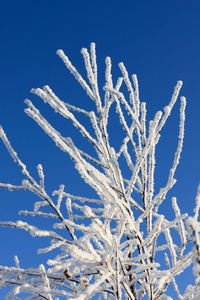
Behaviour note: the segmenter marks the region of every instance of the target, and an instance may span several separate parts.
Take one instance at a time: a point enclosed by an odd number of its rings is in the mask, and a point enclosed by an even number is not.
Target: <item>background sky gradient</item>
[[[72,136],[80,147],[87,147],[84,141],[70,123],[60,117],[37,97],[30,93],[31,88],[41,87],[48,84],[61,99],[68,103],[92,110],[94,105],[56,54],[56,49],[62,49],[86,80],[86,74],[82,57],[80,51],[82,47],[89,48],[91,42],[95,42],[99,69],[99,85],[103,95],[105,61],[105,56],[111,56],[113,68],[113,77],[115,81],[120,74],[118,63],[123,61],[130,75],[137,74],[140,88],[140,100],[147,103],[148,120],[152,119],[156,111],[163,109],[169,102],[177,81],[182,79],[183,85],[180,95],[187,98],[185,139],[180,164],[175,175],[177,182],[165,201],[162,210],[170,216],[173,212],[170,207],[172,196],[176,196],[182,212],[192,214],[199,178],[200,162],[199,158],[200,140],[199,134],[200,120],[200,2],[196,0],[102,0],[74,1],[64,0],[55,1],[49,0],[20,1],[9,0],[0,2],[0,122],[15,150],[33,177],[37,178],[36,164],[41,163],[44,169],[47,189],[50,193],[64,183],[68,192],[82,196],[95,195],[80,178],[71,159],[59,150],[47,135],[24,112],[24,100],[28,97],[47,119],[66,136]],[[40,247],[47,246],[48,241],[38,238],[32,238],[27,232],[6,228],[0,228],[0,265],[14,266],[13,256],[18,255],[22,268],[36,267],[47,259],[44,254],[37,255],[36,250]],[[161,140],[157,150],[156,190],[166,183],[177,144],[180,98],[162,132]],[[32,210],[34,201],[38,199],[29,192],[11,192],[0,190],[0,219],[14,221],[20,218],[44,229],[46,224],[39,220],[18,215],[18,211],[22,209]],[[23,178],[20,168],[15,164],[0,140],[0,182],[19,184]],[[119,133],[116,129],[110,137],[114,146]],[[188,282],[186,276],[183,280],[183,290]],[[45,222],[50,226],[49,220]]]

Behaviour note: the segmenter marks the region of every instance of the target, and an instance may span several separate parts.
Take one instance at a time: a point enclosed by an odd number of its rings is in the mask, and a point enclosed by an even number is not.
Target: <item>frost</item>
[[[52,139],[58,147],[72,158],[81,178],[97,193],[95,198],[69,194],[67,183],[62,183],[51,195],[45,188],[45,171],[40,163],[37,167],[38,175],[36,179],[32,177],[27,168],[11,145],[2,127],[0,127],[0,137],[13,159],[19,166],[24,177],[21,184],[0,183],[0,187],[10,190],[29,190],[40,198],[33,204],[33,211],[22,210],[18,213],[28,216],[49,217],[52,221],[52,229],[41,229],[20,220],[15,222],[8,221],[0,222],[0,226],[11,227],[26,230],[33,236],[44,237],[50,242],[47,247],[38,249],[38,253],[50,253],[47,263],[36,268],[22,269],[20,260],[15,256],[15,267],[0,266],[0,288],[11,288],[6,298],[20,299],[16,296],[25,293],[29,294],[26,299],[55,299],[84,300],[93,298],[119,300],[155,299],[166,300],[172,299],[169,294],[168,285],[172,286],[179,299],[199,299],[200,291],[200,224],[198,220],[200,204],[200,188],[198,189],[193,218],[182,213],[177,200],[174,196],[171,203],[175,214],[168,219],[159,211],[163,200],[168,201],[168,192],[176,182],[174,177],[182,151],[184,135],[186,99],[181,96],[179,132],[177,147],[166,184],[160,187],[159,193],[155,191],[156,148],[160,138],[160,133],[177,101],[182,82],[178,81],[170,101],[163,109],[164,112],[158,111],[148,125],[146,103],[140,101],[138,80],[136,75],[129,75],[124,64],[120,63],[121,76],[114,82],[112,74],[112,65],[110,57],[106,58],[105,84],[103,89],[105,93],[103,100],[99,91],[95,44],[91,43],[90,51],[85,48],[81,50],[85,64],[87,76],[85,80],[61,49],[56,52],[96,106],[95,111],[87,111],[59,99],[49,86],[30,90],[64,118],[69,119],[79,132],[88,142],[88,147],[93,147],[92,155],[78,148],[72,138],[62,136],[42,115],[30,100],[24,100],[28,107],[25,111]],[[176,277],[192,264],[195,277],[195,283],[187,287],[184,294],[181,294]],[[111,131],[116,129],[112,117],[111,109],[115,110],[124,132],[118,138],[118,149],[114,148],[109,138]],[[80,113],[92,124],[88,130],[79,120]],[[180,238],[177,243],[177,233]],[[78,189],[77,194],[82,194]],[[187,246],[192,243],[193,247]]]

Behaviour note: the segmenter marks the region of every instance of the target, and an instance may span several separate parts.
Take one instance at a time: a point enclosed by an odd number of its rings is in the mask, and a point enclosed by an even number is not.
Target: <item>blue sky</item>
[[[50,139],[24,112],[24,101],[27,97],[40,109],[42,114],[67,136],[72,136],[80,143],[78,134],[71,126],[68,121],[64,121],[37,97],[30,93],[31,88],[41,87],[48,84],[61,99],[72,104],[91,109],[92,103],[56,54],[56,49],[63,49],[78,70],[86,77],[83,61],[80,51],[83,46],[88,48],[91,42],[96,43],[100,88],[104,85],[104,63],[106,55],[112,58],[114,78],[121,75],[117,64],[123,61],[129,73],[136,73],[138,77],[141,101],[147,102],[148,120],[152,118],[155,112],[168,104],[177,80],[183,80],[183,86],[180,95],[187,97],[185,142],[180,164],[175,177],[178,181],[170,194],[164,207],[170,215],[170,197],[177,196],[182,212],[192,213],[199,179],[200,162],[199,157],[200,140],[199,136],[200,122],[199,114],[200,108],[200,91],[199,87],[200,73],[200,2],[196,0],[191,1],[181,0],[101,0],[85,1],[77,0],[69,1],[65,0],[53,1],[49,0],[15,1],[0,1],[0,122],[17,153],[27,166],[33,176],[37,176],[36,167],[39,162],[43,165],[46,178],[47,189],[51,192],[63,183],[70,193],[85,196],[92,191],[81,181],[72,161],[56,147]],[[8,228],[0,228],[0,240],[3,245],[0,249],[0,265],[13,265],[13,255],[18,254],[22,267],[37,267],[45,258],[36,254],[39,243],[46,244],[39,239],[30,237],[28,233]],[[158,188],[166,183],[177,143],[179,103],[177,103],[162,135],[161,144],[158,148],[157,175]],[[20,218],[17,213],[22,209],[31,209],[36,197],[27,192],[11,192],[0,190],[0,220],[16,220]],[[20,183],[22,178],[19,168],[13,162],[2,143],[0,143],[0,182]],[[38,220],[32,219],[32,224],[40,224]],[[118,136],[114,132],[113,140]]]

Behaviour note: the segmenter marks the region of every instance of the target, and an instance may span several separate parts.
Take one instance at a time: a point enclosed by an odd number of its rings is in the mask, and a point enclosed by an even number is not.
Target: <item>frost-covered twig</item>
[[[47,247],[38,249],[38,253],[52,253],[52,257],[37,269],[22,269],[17,258],[15,257],[16,267],[8,267],[0,266],[0,287],[12,287],[7,296],[15,299],[20,292],[32,295],[26,299],[57,299],[56,296],[65,299],[93,299],[98,295],[100,299],[136,300],[147,296],[149,300],[168,299],[168,287],[171,282],[179,299],[192,299],[200,294],[200,239],[199,235],[200,227],[198,220],[200,203],[200,187],[198,190],[193,218],[181,213],[175,197],[171,199],[176,218],[169,220],[159,212],[160,206],[175,183],[174,175],[179,162],[183,144],[186,100],[181,96],[179,136],[178,144],[173,163],[166,186],[160,188],[159,192],[155,193],[156,148],[160,138],[160,133],[177,101],[182,82],[178,81],[169,104],[164,107],[164,115],[160,110],[156,113],[154,119],[147,122],[148,117],[146,103],[140,102],[137,75],[130,77],[123,63],[118,64],[123,77],[120,77],[113,83],[111,58],[106,57],[105,84],[103,88],[105,95],[101,99],[101,88],[98,84],[98,74],[95,45],[91,43],[90,52],[84,47],[81,52],[84,59],[87,77],[85,81],[61,49],[56,52],[96,105],[96,111],[88,111],[63,101],[47,86],[42,89],[32,89],[32,91],[50,105],[53,109],[71,122],[88,142],[89,146],[94,148],[95,152],[91,155],[84,150],[78,148],[72,138],[61,135],[42,115],[29,99],[25,101],[28,107],[25,111],[54,141],[58,147],[72,158],[81,177],[98,194],[94,198],[79,196],[82,191],[77,191],[78,196],[71,194],[63,183],[50,195],[46,192],[44,171],[41,164],[37,165],[39,181],[33,178],[12,147],[1,126],[0,136],[13,159],[20,166],[25,177],[21,184],[0,183],[0,187],[9,190],[28,190],[40,197],[40,201],[35,202],[33,211],[21,210],[20,214],[31,216],[48,217],[52,222],[52,229],[45,230],[21,221],[13,222],[0,222],[0,226],[19,228],[30,232],[32,236],[48,237],[52,240]],[[196,277],[194,284],[188,287],[182,296],[177,276],[194,261],[194,273]],[[119,149],[113,149],[109,130],[115,130],[115,123],[112,124],[112,108],[115,106],[119,121],[124,131],[124,136],[119,135]],[[88,130],[79,120],[77,113],[81,113],[90,120],[92,126]],[[176,241],[175,231],[180,236],[180,243]],[[192,251],[187,244],[191,242],[195,243]]]

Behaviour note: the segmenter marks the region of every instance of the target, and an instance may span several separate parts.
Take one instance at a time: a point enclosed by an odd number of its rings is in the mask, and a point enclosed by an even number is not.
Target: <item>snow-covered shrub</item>
[[[137,299],[141,298],[156,299],[171,299],[167,289],[171,283],[179,299],[199,299],[200,245],[198,216],[200,201],[200,189],[198,193],[193,217],[188,218],[187,214],[181,214],[176,198],[171,198],[174,211],[174,220],[169,220],[159,212],[160,206],[165,199],[168,192],[176,182],[174,176],[183,146],[186,99],[181,96],[179,135],[177,148],[167,182],[156,194],[154,187],[155,163],[155,151],[160,137],[160,133],[168,118],[178,97],[183,82],[178,81],[169,104],[164,108],[164,112],[158,111],[152,121],[146,123],[146,103],[140,102],[137,75],[130,77],[123,63],[118,64],[122,75],[115,83],[112,79],[111,68],[111,59],[107,56],[105,77],[104,98],[100,97],[97,75],[95,44],[92,42],[89,54],[86,48],[82,49],[88,79],[88,83],[75,68],[61,49],[57,53],[74,76],[85,90],[88,96],[96,105],[96,111],[87,111],[61,101],[48,86],[31,90],[57,112],[72,122],[95,150],[96,155],[92,156],[78,148],[75,141],[60,134],[41,114],[30,100],[26,100],[27,107],[26,112],[55,142],[57,146],[72,158],[80,175],[97,193],[96,200],[69,194],[63,184],[50,196],[45,189],[44,176],[42,165],[38,165],[39,183],[33,177],[12,147],[2,127],[0,129],[0,137],[16,163],[20,166],[25,178],[19,186],[8,183],[0,183],[0,187],[11,190],[29,190],[41,198],[34,206],[34,211],[20,211],[26,215],[49,217],[56,221],[51,231],[40,229],[25,222],[0,222],[0,225],[24,229],[30,232],[32,236],[51,237],[51,242],[48,248],[38,250],[41,254],[59,248],[61,253],[36,269],[21,269],[17,256],[15,258],[16,267],[0,266],[0,280],[1,288],[13,286],[7,297],[11,299],[19,299],[16,295],[23,293],[31,294],[25,299],[75,299],[79,300],[90,299]],[[110,143],[108,125],[112,120],[108,119],[111,106],[115,106],[124,134],[119,149],[114,149]],[[188,286],[182,295],[175,278],[193,263],[196,280],[193,285]],[[86,116],[90,121],[92,126],[90,130],[83,126],[76,116],[77,112]],[[179,245],[173,235],[174,231],[178,232],[180,239]],[[129,173],[122,171],[126,168],[121,168],[122,161],[126,163]],[[186,248],[187,244],[194,241],[194,249]],[[122,86],[127,89],[127,93],[121,93]],[[51,212],[44,210],[47,206],[51,208]],[[63,202],[66,203],[63,211]],[[56,202],[52,196],[56,196]]]

